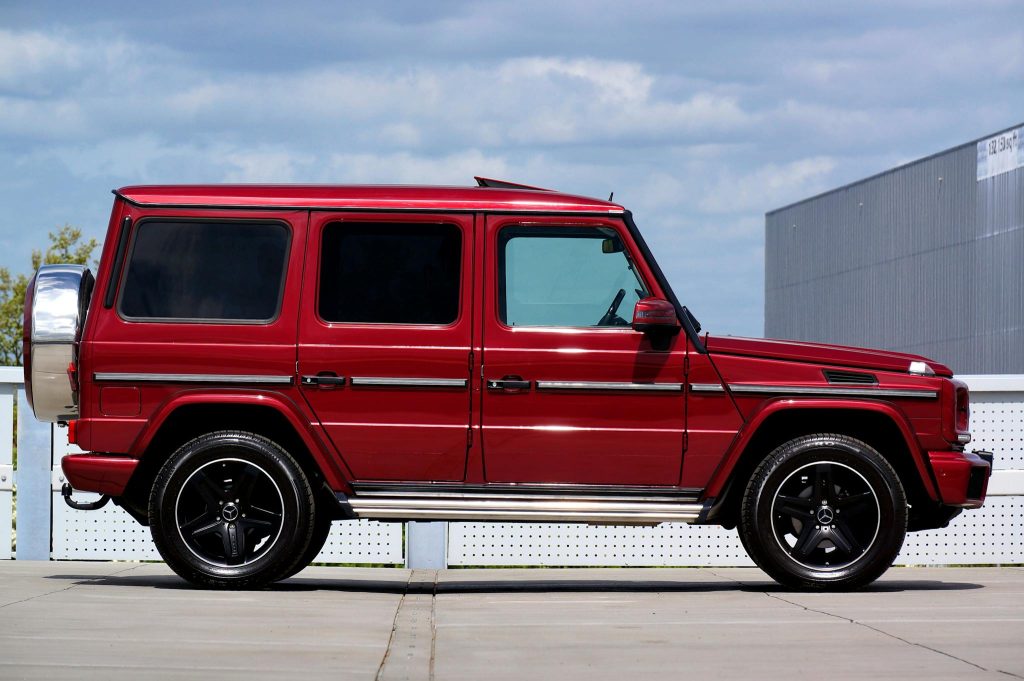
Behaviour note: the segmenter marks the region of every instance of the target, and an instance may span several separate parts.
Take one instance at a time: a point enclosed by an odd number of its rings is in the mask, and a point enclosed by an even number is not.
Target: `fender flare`
[[[171,416],[180,408],[193,405],[215,405],[248,406],[272,409],[284,417],[304,444],[332,490],[351,494],[350,484],[351,475],[344,463],[338,459],[330,448],[310,425],[310,420],[288,396],[277,392],[234,390],[221,390],[213,391],[198,389],[179,392],[168,399],[158,407],[131,447],[129,455],[141,458],[156,435]]]
[[[932,500],[939,500],[931,470],[911,428],[904,414],[891,403],[873,400],[801,399],[786,397],[765,401],[747,422],[712,475],[705,490],[705,497],[717,498],[726,487],[737,464],[750,442],[767,419],[780,412],[801,409],[834,410],[855,410],[868,411],[884,415],[898,428],[926,492]]]

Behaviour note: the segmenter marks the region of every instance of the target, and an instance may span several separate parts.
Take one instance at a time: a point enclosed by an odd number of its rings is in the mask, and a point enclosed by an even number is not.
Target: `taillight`
[[[957,385],[955,395],[955,427],[958,434],[969,433],[970,409],[969,389],[965,386]]]
[[[77,420],[71,420],[67,422],[67,428],[68,430],[67,435],[68,439],[68,443],[72,445],[77,445],[78,441],[77,424]]]

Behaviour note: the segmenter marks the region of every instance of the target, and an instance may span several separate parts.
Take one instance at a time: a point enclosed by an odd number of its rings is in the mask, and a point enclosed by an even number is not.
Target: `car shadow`
[[[433,577],[434,571],[428,571],[432,579],[393,579],[304,577],[300,575],[257,590],[275,592],[301,592],[330,591],[334,592],[441,595],[445,594],[548,593],[694,593],[706,592],[809,593],[781,586],[767,579],[754,581],[739,581],[723,577],[714,581],[619,579],[564,579],[511,577],[492,579],[451,579],[451,571],[436,582]],[[200,590],[175,575],[118,574],[105,576],[66,574],[53,574],[45,578],[76,582],[83,585],[180,590]],[[929,580],[896,580],[880,581],[855,591],[859,593],[884,593],[926,591],[959,591],[985,588],[980,583]]]

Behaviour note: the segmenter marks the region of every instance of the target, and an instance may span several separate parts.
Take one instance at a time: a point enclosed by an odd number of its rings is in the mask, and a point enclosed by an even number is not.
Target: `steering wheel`
[[[614,297],[607,311],[597,323],[597,326],[627,326],[628,322],[617,315],[616,313],[624,298],[626,293],[625,289],[620,288]]]

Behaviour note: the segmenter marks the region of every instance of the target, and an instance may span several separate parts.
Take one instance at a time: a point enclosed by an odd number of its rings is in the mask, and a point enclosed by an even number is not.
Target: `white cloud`
[[[829,186],[829,178],[836,165],[835,159],[821,156],[801,159],[784,164],[766,164],[751,172],[738,175],[725,169],[719,173],[717,180],[697,205],[703,210],[712,213],[755,212],[759,215],[790,202],[818,193]]]

